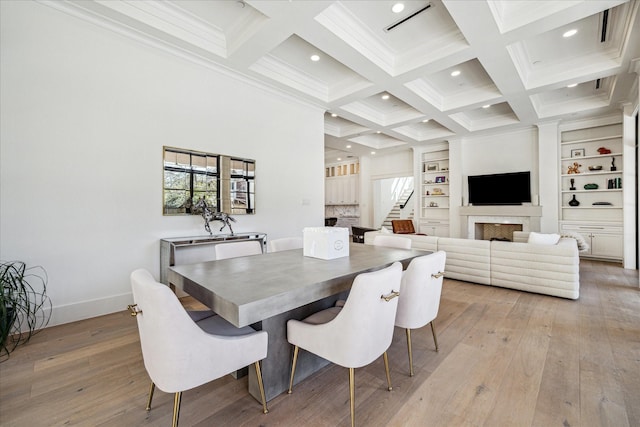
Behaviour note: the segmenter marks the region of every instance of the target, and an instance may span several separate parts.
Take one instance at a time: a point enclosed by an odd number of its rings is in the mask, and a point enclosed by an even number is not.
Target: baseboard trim
[[[87,319],[125,310],[128,304],[132,304],[133,300],[132,292],[93,300],[84,301],[76,303],[53,307],[51,319],[47,327],[59,325]]]

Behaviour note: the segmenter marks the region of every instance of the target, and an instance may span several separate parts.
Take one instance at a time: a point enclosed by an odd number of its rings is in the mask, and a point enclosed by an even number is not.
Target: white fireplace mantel
[[[514,224],[522,224],[524,232],[533,231],[539,231],[540,227],[540,218],[542,215],[542,206],[512,206],[508,206],[464,206],[460,207],[460,212],[462,224],[467,224],[467,238],[471,239],[475,239],[475,227],[476,223],[491,223]]]
[[[512,217],[516,216],[535,217],[542,217],[542,206],[508,205],[499,205],[501,206],[492,205],[490,206],[462,206],[459,208],[460,215],[467,216],[505,216]]]

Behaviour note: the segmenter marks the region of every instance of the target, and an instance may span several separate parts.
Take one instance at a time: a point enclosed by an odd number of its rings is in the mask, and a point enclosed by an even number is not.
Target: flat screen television
[[[469,203],[475,205],[518,205],[531,202],[530,172],[518,172],[495,174],[468,176]]]

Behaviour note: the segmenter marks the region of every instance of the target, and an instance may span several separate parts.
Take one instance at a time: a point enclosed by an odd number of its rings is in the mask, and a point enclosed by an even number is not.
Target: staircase
[[[397,219],[401,219],[401,209],[400,206],[406,202],[410,195],[413,190],[411,188],[405,190],[402,195],[395,204],[381,225],[391,231],[392,229],[392,225],[391,221]],[[403,215],[402,219],[413,219],[414,212],[413,211],[413,204],[410,205],[412,207],[406,206],[404,210],[409,210],[409,216]]]

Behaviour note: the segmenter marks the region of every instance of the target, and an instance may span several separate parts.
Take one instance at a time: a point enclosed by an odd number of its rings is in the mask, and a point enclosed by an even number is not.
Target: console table
[[[187,237],[165,238],[160,240],[160,282],[169,285],[168,268],[177,265],[208,261],[215,259],[214,251],[213,249],[215,245],[241,241],[256,240],[261,243],[263,253],[266,252],[266,244],[267,234],[258,232],[242,233],[199,236]]]

